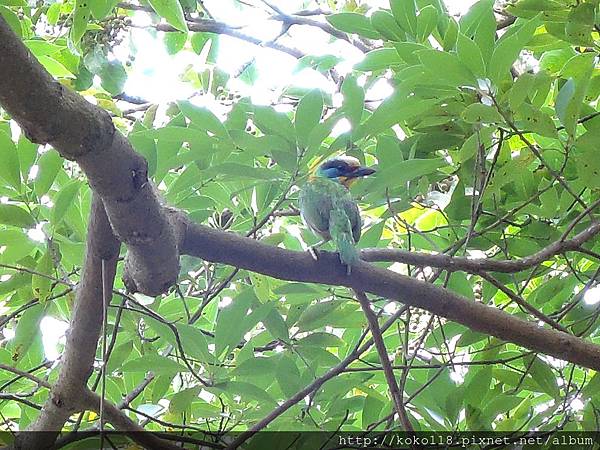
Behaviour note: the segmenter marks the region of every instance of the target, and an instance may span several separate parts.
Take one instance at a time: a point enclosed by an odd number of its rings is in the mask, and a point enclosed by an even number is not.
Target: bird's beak
[[[375,169],[368,167],[359,167],[351,173],[348,177],[351,178],[355,178],[362,177],[374,174],[376,171]]]

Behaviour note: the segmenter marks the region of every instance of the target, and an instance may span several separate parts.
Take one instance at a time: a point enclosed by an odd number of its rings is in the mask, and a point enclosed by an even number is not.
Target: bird
[[[362,222],[358,206],[350,194],[349,188],[352,183],[361,178],[376,173],[374,168],[361,166],[359,160],[353,157],[344,155],[331,158],[320,164],[301,189],[299,195],[299,206],[301,218],[306,226],[323,240],[309,249],[314,259],[318,259],[317,247],[331,240],[335,244],[342,264],[346,265],[348,276],[351,272],[351,268],[359,261],[359,253],[355,246],[360,239]]]

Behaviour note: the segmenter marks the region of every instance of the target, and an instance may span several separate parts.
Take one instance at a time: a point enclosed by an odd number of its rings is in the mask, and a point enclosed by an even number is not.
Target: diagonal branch
[[[556,241],[538,252],[526,257],[514,260],[471,259],[463,257],[455,257],[443,254],[429,254],[396,249],[381,248],[365,249],[361,250],[361,258],[370,262],[380,261],[397,262],[419,266],[428,266],[440,268],[450,271],[464,271],[478,275],[482,271],[488,271],[510,273],[523,271],[546,261],[557,255],[570,251],[576,251],[580,249],[581,245],[593,238],[600,232],[600,223],[594,223],[570,239]]]
[[[405,431],[414,431],[404,406],[402,395],[395,377],[394,373],[383,338],[382,332],[379,326],[377,317],[371,308],[370,302],[364,292],[355,290],[356,296],[366,317],[372,336],[386,379],[394,404],[396,412]]]
[[[345,267],[340,264],[338,254],[321,251],[319,261],[314,261],[309,254],[271,246],[230,233],[215,230],[205,226],[188,223],[182,247],[182,253],[198,257],[207,261],[227,264],[283,280],[318,283],[355,289],[424,309],[475,330],[572,363],[595,369],[600,368],[600,346],[563,332],[541,328],[535,323],[528,322],[495,308],[471,301],[446,289],[361,262],[353,269],[351,278],[347,276]]]

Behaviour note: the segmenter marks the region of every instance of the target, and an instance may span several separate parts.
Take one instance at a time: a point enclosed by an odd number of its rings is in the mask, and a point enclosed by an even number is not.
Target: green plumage
[[[317,177],[307,182],[301,191],[299,197],[300,211],[305,224],[315,233],[327,241],[332,239],[338,250],[342,263],[350,267],[360,259],[355,244],[359,241],[361,233],[361,219],[359,209],[346,188],[335,180],[322,177]]]

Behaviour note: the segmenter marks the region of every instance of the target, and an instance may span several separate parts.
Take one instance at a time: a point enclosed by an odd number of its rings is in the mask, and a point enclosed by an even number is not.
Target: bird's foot
[[[340,263],[346,267],[346,275],[349,276],[351,275],[352,266],[351,265],[346,263],[342,258],[341,254],[339,252],[338,254],[340,262]]]

